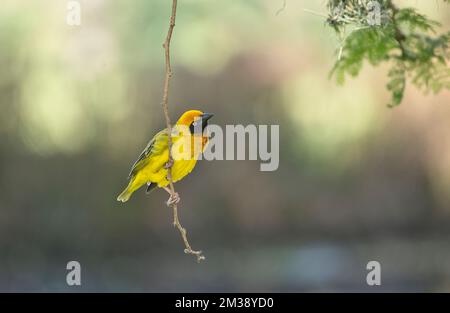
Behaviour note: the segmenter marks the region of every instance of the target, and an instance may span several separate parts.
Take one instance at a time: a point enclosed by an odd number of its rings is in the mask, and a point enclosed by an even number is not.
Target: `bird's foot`
[[[181,199],[178,193],[176,192],[173,193],[172,192],[166,204],[170,207],[171,206],[175,204],[177,204],[179,203]]]
[[[174,162],[171,158],[169,161],[165,163],[164,168],[167,169],[171,168],[173,166]]]

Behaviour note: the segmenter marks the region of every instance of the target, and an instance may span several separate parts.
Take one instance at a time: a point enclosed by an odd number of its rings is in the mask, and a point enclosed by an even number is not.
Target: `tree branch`
[[[165,52],[165,77],[162,104],[167,128],[169,134],[168,138],[169,156],[169,161],[167,165],[167,178],[169,182],[171,197],[175,197],[176,193],[173,182],[171,169],[173,165],[172,150],[172,128],[168,108],[168,104],[170,81],[173,74],[170,59],[170,44],[175,24],[177,8],[177,0],[173,0],[169,27],[167,35],[163,45]],[[193,251],[187,238],[187,233],[185,228],[181,224],[178,217],[178,207],[176,202],[167,204],[173,208],[173,224],[179,231],[185,244],[185,248],[184,252],[187,254],[191,254],[196,256],[198,262],[205,259],[201,251]]]
[[[392,10],[393,13],[392,17],[392,21],[394,28],[395,33],[394,37],[397,42],[398,42],[400,50],[401,50],[401,59],[409,58],[409,54],[407,49],[404,44],[406,37],[399,27],[396,18],[396,16],[399,11],[398,7],[391,1],[393,0],[388,0],[387,3],[388,7]]]

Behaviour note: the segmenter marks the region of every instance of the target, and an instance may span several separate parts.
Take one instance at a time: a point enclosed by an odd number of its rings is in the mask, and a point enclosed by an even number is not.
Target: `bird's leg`
[[[171,206],[180,202],[180,198],[178,193],[176,192],[174,192],[172,193],[171,189],[167,187],[163,187],[170,195],[170,196],[166,204],[170,207]],[[173,159],[169,157],[169,158],[168,162],[164,165],[164,168],[169,170],[173,165],[174,163]],[[169,178],[168,180],[170,181]]]
[[[176,192],[172,193],[171,189],[167,187],[162,187],[171,195],[166,203],[169,207],[173,205],[174,204],[178,204],[180,201],[180,197],[178,193]]]
[[[163,187],[164,190],[170,194],[171,194],[171,192],[170,188],[166,187]]]

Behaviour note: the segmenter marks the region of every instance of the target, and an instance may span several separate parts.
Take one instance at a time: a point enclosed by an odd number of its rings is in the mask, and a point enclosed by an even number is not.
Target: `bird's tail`
[[[124,202],[128,201],[130,198],[132,194],[132,193],[128,188],[126,189],[117,197],[117,201]]]
[[[133,188],[133,180],[131,180],[127,187],[123,191],[117,198],[117,201],[124,202],[128,201],[135,190],[135,188]]]

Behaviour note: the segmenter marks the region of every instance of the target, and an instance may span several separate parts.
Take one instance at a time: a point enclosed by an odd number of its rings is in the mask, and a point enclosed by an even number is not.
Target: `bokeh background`
[[[160,190],[147,195],[141,190],[125,205],[114,199],[125,185],[129,168],[153,134],[165,126],[161,106],[164,65],[162,43],[167,31],[171,0],[81,0],[82,22],[77,28],[66,24],[67,0],[1,0],[0,19],[0,291],[126,291],[148,292],[177,291],[277,291],[450,291],[450,92],[426,96],[409,86],[401,107],[387,109],[386,68],[366,66],[360,76],[339,87],[329,76],[340,42],[321,15],[304,12],[304,8],[326,14],[325,1],[287,0],[287,7],[277,14],[283,0],[180,0],[172,47],[174,74],[171,88],[170,107],[172,120],[191,107],[215,113],[214,124],[280,124],[280,168],[274,172],[259,172],[259,161],[201,161],[194,172],[176,186],[182,197],[180,215],[194,249],[202,249],[208,259],[199,266],[193,257],[184,254],[181,238],[172,225],[172,211],[165,206],[167,194]],[[413,6],[443,23],[442,32],[450,28],[450,9],[440,1],[398,1],[399,6]],[[66,263],[72,259],[82,263],[82,287],[66,286]],[[382,287],[366,286],[366,263],[375,259],[382,264]]]

